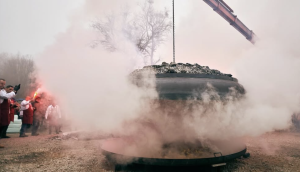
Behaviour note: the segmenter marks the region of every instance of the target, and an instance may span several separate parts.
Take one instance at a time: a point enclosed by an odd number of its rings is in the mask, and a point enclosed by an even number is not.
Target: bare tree
[[[160,58],[154,61],[154,55],[159,46],[166,40],[167,34],[171,31],[172,27],[172,21],[167,10],[161,11],[156,11],[153,4],[154,4],[153,0],[145,0],[145,3],[141,6],[141,10],[139,13],[131,15],[127,12],[123,13],[122,18],[122,31],[126,37],[128,39],[134,43],[138,49],[143,55],[145,65],[147,62],[150,58],[150,65],[155,64],[159,62]],[[107,50],[112,51],[118,50],[117,49],[114,30],[116,19],[111,15],[106,17],[106,20],[98,21],[92,24],[92,27],[99,31],[102,36],[99,40],[96,40],[92,46],[94,47],[101,43]]]
[[[13,85],[21,84],[21,88],[19,91],[17,96],[23,98],[27,96],[28,95],[33,96],[33,94],[37,88],[36,80],[35,75],[35,66],[34,61],[29,57],[31,56],[23,56],[19,54],[16,55],[0,54],[0,76],[1,78],[5,78],[7,82],[7,85]]]
[[[114,40],[114,27],[115,17],[112,15],[108,15],[104,21],[99,21],[92,24],[92,27],[96,29],[103,37],[102,39],[96,40],[91,44],[92,48],[95,48],[100,42],[104,47],[106,49],[112,52],[116,50],[117,49]]]
[[[136,43],[140,51],[145,54],[146,57],[150,57],[151,63],[152,64],[156,64],[160,59],[154,62],[154,54],[157,49],[165,40],[167,35],[170,31],[172,27],[172,23],[169,17],[168,11],[165,8],[165,11],[161,12],[156,12],[154,9],[153,4],[153,0],[148,0],[145,4],[143,8],[142,12],[140,16],[139,22],[134,23],[136,28],[141,31],[141,32]]]

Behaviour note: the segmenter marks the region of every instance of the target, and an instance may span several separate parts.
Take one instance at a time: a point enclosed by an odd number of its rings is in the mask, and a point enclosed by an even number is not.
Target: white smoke
[[[120,31],[116,30],[115,38],[118,42],[119,47],[123,47],[118,52],[112,53],[106,51],[100,47],[93,49],[89,46],[92,41],[98,37],[97,33],[88,26],[90,21],[89,15],[97,3],[99,8],[106,8],[110,9],[109,4],[104,3],[104,1],[87,1],[82,11],[80,11],[73,17],[74,21],[67,31],[58,35],[55,43],[47,48],[41,55],[38,61],[40,79],[44,86],[54,95],[65,110],[69,119],[75,120],[75,122],[80,128],[89,129],[101,129],[105,131],[110,131],[116,128],[125,120],[129,120],[135,118],[140,110],[147,108],[144,104],[145,97],[155,97],[156,93],[150,90],[146,92],[131,84],[128,78],[129,73],[142,61],[135,47],[123,37]],[[94,11],[91,16],[96,16],[100,14]],[[100,16],[107,15],[101,11]],[[121,1],[116,1],[120,4]]]
[[[256,28],[255,32],[261,40],[254,46],[250,44],[219,16],[215,13],[203,1],[186,2],[190,16],[181,15],[181,21],[178,26],[178,34],[177,44],[180,61],[192,63],[197,62],[201,65],[208,65],[227,73],[228,71],[233,72],[247,91],[246,99],[239,102],[234,101],[224,105],[220,102],[213,102],[214,110],[207,116],[199,116],[203,107],[196,102],[188,118],[183,118],[181,125],[188,130],[172,130],[176,121],[165,117],[175,123],[169,125],[171,129],[165,132],[171,132],[169,140],[184,138],[188,139],[183,132],[190,131],[192,137],[208,139],[253,135],[259,135],[277,129],[285,129],[289,127],[292,113],[300,109],[299,99],[300,80],[296,78],[300,71],[299,51],[297,45],[299,36],[298,31],[300,27],[296,22],[299,15],[296,8],[299,3],[295,0],[287,2],[269,0],[263,3],[259,0],[251,1],[254,10],[246,10],[249,6],[244,6],[245,1],[236,1],[235,6],[245,10],[244,16],[248,16],[246,24],[251,28]],[[106,1],[89,1],[71,18],[72,24],[67,31],[57,36],[56,43],[46,49],[40,58],[38,63],[41,80],[45,87],[59,98],[61,103],[67,110],[68,116],[84,126],[110,131],[122,128],[125,121],[132,125],[131,120],[140,119],[152,113],[157,105],[147,100],[157,97],[155,90],[146,91],[135,86],[128,81],[127,76],[134,68],[142,63],[136,47],[125,39],[120,31],[116,34],[119,46],[123,50],[116,53],[108,53],[100,47],[92,50],[89,46],[90,42],[98,36],[91,28],[87,27],[89,22],[95,17],[104,17],[108,12],[119,9],[127,5],[134,8],[136,1],[131,1],[125,5],[124,1],[114,0],[110,3]],[[160,51],[171,61],[171,44],[167,43]],[[132,133],[137,127],[131,125],[128,130]],[[163,123],[157,124],[165,127],[165,123],[156,119],[157,115],[152,119]],[[283,5],[288,5],[290,9],[279,10]],[[217,31],[224,28],[225,34]],[[255,5],[259,5],[260,8],[254,9]],[[277,13],[270,12],[277,8]],[[167,110],[158,113],[169,113]],[[187,112],[183,107],[182,112]],[[256,18],[249,16],[253,14]]]
[[[233,136],[258,135],[278,129],[286,129],[290,127],[291,123],[291,115],[300,110],[300,80],[296,78],[300,71],[300,54],[298,45],[300,25],[295,21],[299,20],[300,13],[297,8],[300,4],[298,0],[284,1],[276,0],[274,1],[270,0],[264,1],[254,0],[250,3],[245,0],[239,0],[225,1],[231,6],[242,22],[256,33],[259,39],[257,43],[253,45],[249,42],[225,20],[215,12],[203,1],[192,0],[187,2],[183,9],[179,4],[175,9],[179,13],[179,17],[175,19],[180,23],[176,27],[176,52],[177,62],[183,62],[196,63],[216,69],[220,70],[225,73],[232,73],[247,90],[247,99],[231,107],[233,111],[232,113],[220,111],[220,119],[212,117],[207,125],[201,125],[204,119],[200,119],[192,125],[199,126],[199,136],[205,136],[211,134],[211,138],[218,135],[227,136]],[[168,56],[172,56],[171,52],[162,51]],[[182,15],[180,11],[186,9],[186,15]],[[171,48],[171,41],[165,47]]]

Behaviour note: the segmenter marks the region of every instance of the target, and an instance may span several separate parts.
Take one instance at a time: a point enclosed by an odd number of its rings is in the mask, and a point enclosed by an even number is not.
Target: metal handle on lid
[[[218,156],[221,157],[223,156],[221,152],[216,152],[215,154],[214,152],[214,157],[217,157],[216,155],[220,154],[222,156]]]

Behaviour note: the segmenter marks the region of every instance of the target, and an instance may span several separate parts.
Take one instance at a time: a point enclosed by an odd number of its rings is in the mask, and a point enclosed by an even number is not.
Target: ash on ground
[[[49,171],[70,171],[109,172],[116,171],[101,152],[101,148],[102,140],[94,139],[89,140],[85,139],[57,139],[63,136],[61,135],[52,135],[50,136],[45,133],[38,136],[34,136],[25,138],[19,138],[18,133],[14,134],[7,134],[12,137],[9,139],[2,139],[1,144],[7,146],[3,149],[0,149],[0,172],[13,171],[11,172],[28,171],[32,172]],[[269,171],[279,172],[288,171],[298,172],[300,168],[300,141],[299,143],[300,133],[296,132],[279,131],[277,132],[268,133],[259,137],[251,137],[245,138],[245,142],[251,155],[248,159],[241,158],[228,163],[223,167],[218,171],[228,172]],[[186,169],[178,169],[178,171],[183,172],[190,171]],[[140,171],[151,171],[149,170],[131,170],[131,172]],[[160,171],[177,171],[176,169],[168,170],[164,169]],[[200,167],[196,171],[204,171]],[[158,172],[159,170],[154,171]]]
[[[217,75],[232,77],[232,75],[230,74],[226,74],[219,71],[220,70],[211,69],[207,66],[202,66],[196,63],[195,64],[185,63],[168,63],[164,62],[160,65],[154,65],[146,66],[142,69],[138,69],[132,72],[133,75],[147,70],[151,70],[156,74],[174,73],[178,73],[197,74]]]

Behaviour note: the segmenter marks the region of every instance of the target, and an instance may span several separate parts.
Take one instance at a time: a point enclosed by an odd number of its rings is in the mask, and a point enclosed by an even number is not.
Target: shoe
[[[37,132],[36,134],[32,134],[32,136],[38,136],[39,134]]]
[[[2,136],[4,137],[0,137],[3,138],[11,138],[8,136]]]
[[[18,137],[28,137],[28,135],[27,135],[23,134],[25,135],[21,135]]]
[[[0,148],[4,148],[4,146],[2,145],[0,145]]]

